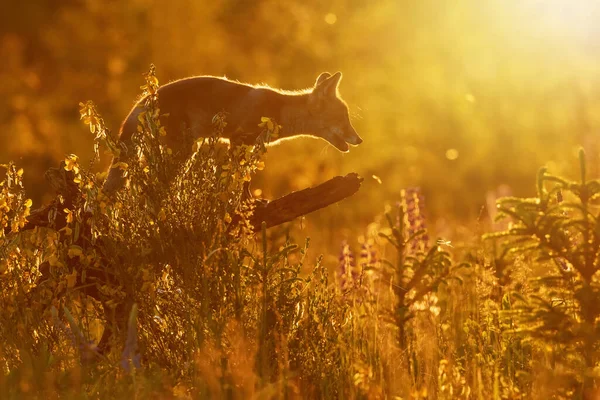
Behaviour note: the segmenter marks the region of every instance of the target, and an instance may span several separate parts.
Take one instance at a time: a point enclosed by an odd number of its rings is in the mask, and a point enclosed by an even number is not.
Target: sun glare
[[[594,32],[598,32],[598,23],[599,19],[600,3],[594,0],[582,0],[578,1],[558,0],[546,0],[542,1],[537,1],[530,4],[524,3],[524,7],[529,8],[532,12],[532,17],[536,15],[550,28],[558,30],[565,34],[575,34],[585,36],[590,35]],[[597,36],[593,39],[600,40]]]

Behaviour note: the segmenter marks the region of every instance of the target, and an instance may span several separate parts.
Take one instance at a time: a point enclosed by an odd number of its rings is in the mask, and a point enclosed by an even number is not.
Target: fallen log
[[[275,226],[291,221],[296,218],[338,202],[346,198],[351,196],[359,190],[361,183],[363,179],[356,173],[351,173],[344,176],[337,176],[317,186],[290,193],[282,197],[256,207],[253,214],[250,218],[250,222],[254,227],[255,232],[261,230],[262,222],[265,222],[267,228]]]

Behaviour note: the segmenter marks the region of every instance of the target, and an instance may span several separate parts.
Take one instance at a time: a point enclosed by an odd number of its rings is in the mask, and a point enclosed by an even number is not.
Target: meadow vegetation
[[[71,204],[57,202],[48,227],[23,230],[32,207],[22,183],[23,170],[11,162],[2,166],[6,173],[0,184],[0,326],[2,371],[0,388],[3,398],[355,398],[456,399],[593,398],[597,392],[600,320],[598,273],[600,266],[600,181],[588,177],[584,151],[579,152],[580,178],[572,182],[541,169],[537,177],[535,198],[510,197],[498,199],[497,219],[509,222],[457,250],[449,240],[429,237],[423,194],[417,189],[402,190],[399,200],[353,244],[342,243],[337,271],[328,271],[319,255],[311,253],[310,240],[295,244],[286,229],[265,229],[256,236],[248,222],[256,200],[243,197],[244,186],[264,164],[265,144],[277,133],[278,123],[267,118],[257,122],[264,130],[255,145],[225,148],[217,142],[227,118],[220,113],[213,118],[214,135],[196,141],[193,155],[183,164],[174,162],[171,150],[163,144],[156,92],[158,82],[152,69],[143,88],[148,97],[134,142],[136,156],[129,163],[114,166],[126,171],[131,184],[109,199],[100,188],[106,174],[93,173],[93,165],[84,168],[74,154],[67,157],[61,165],[78,189]],[[117,155],[121,145],[105,125],[93,102],[80,103],[81,117],[94,135],[96,155],[102,147]],[[62,217],[67,225],[53,230]]]

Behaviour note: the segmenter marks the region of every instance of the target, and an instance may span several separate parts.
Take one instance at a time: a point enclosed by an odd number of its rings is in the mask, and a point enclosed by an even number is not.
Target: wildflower
[[[350,249],[349,245],[344,241],[342,245],[342,250],[339,257],[339,262],[340,270],[339,268],[340,285],[342,290],[346,290],[352,286],[358,277],[358,273],[356,270],[355,258]]]
[[[376,262],[376,253],[374,248],[371,242],[366,241],[361,245],[360,262],[361,268],[363,269],[374,266]]]
[[[419,187],[403,189],[401,195],[402,200],[399,206],[403,208],[404,212],[402,214],[404,218],[403,225],[406,230],[406,236],[411,237],[420,231],[426,231],[426,224],[424,214],[424,198]],[[411,253],[424,252],[428,250],[429,244],[429,238],[426,233],[411,241],[409,245],[409,249]]]

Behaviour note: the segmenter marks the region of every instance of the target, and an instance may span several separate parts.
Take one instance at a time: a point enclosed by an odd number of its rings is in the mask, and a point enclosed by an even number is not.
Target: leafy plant
[[[513,225],[506,231],[488,235],[490,239],[499,239],[512,256],[525,257],[523,263],[532,263],[533,276],[528,280],[527,290],[523,294],[511,293],[512,309],[503,311],[502,315],[513,318],[517,323],[514,333],[540,344],[539,354],[552,360],[546,368],[552,368],[556,379],[563,379],[560,389],[564,396],[586,397],[596,390],[599,340],[600,336],[600,287],[598,283],[598,271],[600,267],[600,221],[599,217],[600,181],[588,179],[586,172],[585,154],[582,149],[579,154],[580,168],[580,178],[576,182],[549,173],[541,168],[537,178],[537,198],[504,198],[497,203],[500,217],[510,217]]]
[[[410,372],[417,388],[422,385],[423,372],[419,367],[418,356],[414,347],[415,317],[421,312],[426,311],[437,315],[440,311],[436,294],[440,285],[448,285],[452,279],[460,281],[457,271],[465,264],[454,264],[449,253],[442,249],[442,240],[430,248],[423,215],[422,197],[416,196],[415,191],[402,191],[402,201],[396,207],[397,215],[386,213],[386,218],[392,234],[380,233],[396,250],[395,263],[383,259],[382,266],[383,282],[389,281],[392,289],[394,301],[393,308],[386,313],[385,318],[397,327],[397,343],[401,352],[406,370]]]

